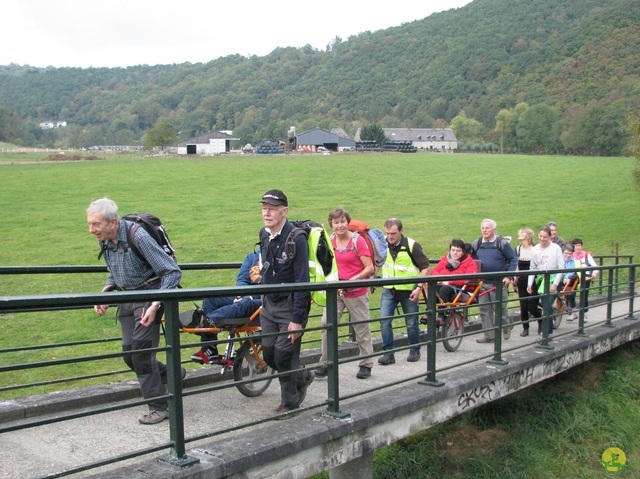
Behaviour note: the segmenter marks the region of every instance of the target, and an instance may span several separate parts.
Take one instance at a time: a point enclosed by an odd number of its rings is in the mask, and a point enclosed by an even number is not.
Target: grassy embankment
[[[376,451],[374,458],[374,479],[583,479],[599,479],[612,476],[623,478],[640,478],[640,436],[637,425],[640,421],[640,344],[635,341],[558,376],[421,432],[391,446]],[[626,468],[605,470],[600,461],[605,451],[612,447],[621,449],[626,457]],[[312,479],[328,479],[329,473],[318,474]]]

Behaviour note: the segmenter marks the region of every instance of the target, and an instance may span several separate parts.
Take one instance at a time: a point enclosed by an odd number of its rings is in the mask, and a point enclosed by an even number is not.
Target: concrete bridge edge
[[[309,414],[304,413],[286,421],[279,421],[258,430],[244,432],[231,439],[214,441],[188,451],[187,455],[199,459],[199,463],[183,469],[155,460],[150,460],[91,476],[96,479],[181,478],[272,478],[285,479],[304,478],[327,469],[336,469],[331,478],[349,477],[348,470],[368,471],[375,450],[487,403],[508,395],[563,372],[640,337],[640,321],[617,322],[614,328],[599,326],[588,330],[589,336],[581,337],[574,335],[557,338],[551,350],[536,349],[515,351],[502,357],[509,362],[504,365],[481,363],[459,371],[453,370],[439,375],[438,379],[446,384],[440,388],[412,382],[377,395],[353,400],[343,407],[343,412],[351,413],[349,419],[338,420],[319,413]],[[384,402],[380,400],[380,394],[385,394]]]

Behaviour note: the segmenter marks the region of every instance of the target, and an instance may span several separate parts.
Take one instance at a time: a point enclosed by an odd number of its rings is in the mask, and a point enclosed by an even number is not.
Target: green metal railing
[[[60,477],[113,463],[152,452],[170,450],[162,459],[178,466],[191,464],[194,460],[186,455],[186,443],[225,433],[271,420],[271,418],[235,425],[231,428],[191,437],[185,437],[183,410],[183,397],[236,386],[228,382],[183,392],[181,378],[181,340],[179,316],[180,302],[198,301],[205,297],[237,296],[323,289],[327,291],[327,316],[328,376],[326,401],[303,409],[326,407],[326,413],[336,417],[349,416],[340,406],[342,400],[361,395],[369,394],[403,383],[417,380],[426,386],[437,387],[443,384],[436,375],[445,370],[466,365],[464,362],[438,370],[436,344],[442,340],[437,337],[435,293],[438,277],[399,279],[377,279],[348,282],[351,287],[377,287],[424,282],[428,289],[427,311],[429,311],[426,338],[421,344],[427,347],[426,372],[392,382],[378,388],[363,389],[356,394],[340,395],[338,370],[342,364],[361,359],[338,359],[340,329],[349,327],[349,323],[337,323],[337,292],[345,283],[300,284],[198,288],[167,290],[37,295],[0,297],[0,314],[85,308],[90,308],[95,304],[118,304],[139,301],[163,301],[165,305],[165,330],[166,346],[145,351],[163,352],[167,355],[168,393],[164,396],[169,402],[170,416],[169,441],[159,445],[51,474],[46,477]],[[607,314],[606,324],[611,325],[612,315],[611,305],[616,301],[629,301],[627,319],[634,320],[636,264],[630,262],[621,265],[616,256],[616,264],[600,266],[601,289],[606,292]],[[124,405],[120,404],[97,407],[87,411],[70,413],[51,418],[28,420],[8,426],[0,426],[0,433],[8,432],[146,404],[158,398],[133,400]],[[18,364],[0,365],[0,373],[33,368],[102,360],[136,353],[120,352]],[[0,274],[58,274],[107,272],[105,267],[61,266],[57,267],[0,267]],[[538,272],[545,275],[543,301],[543,332],[553,315],[550,303],[549,276],[559,271]],[[485,273],[473,275],[450,275],[446,279],[491,280],[497,284],[497,297],[501,297],[503,274]],[[502,323],[496,321],[494,351],[485,358],[495,364],[503,364]],[[237,268],[239,263],[180,265],[184,269],[224,269]],[[584,313],[581,309],[578,334],[584,334]],[[551,348],[546,333],[539,347]],[[509,277],[526,275],[527,272],[509,273]],[[45,347],[39,344],[22,349],[28,350]],[[615,297],[620,291],[626,292],[621,299]],[[503,304],[497,301],[498,317]],[[585,280],[584,271],[573,270],[582,275],[581,281]],[[118,337],[95,341],[117,341]],[[322,328],[309,328],[304,331],[318,330]],[[66,344],[86,344],[85,341]],[[397,351],[409,348],[398,346]],[[478,333],[470,331],[466,336]],[[370,322],[379,322],[378,317]]]

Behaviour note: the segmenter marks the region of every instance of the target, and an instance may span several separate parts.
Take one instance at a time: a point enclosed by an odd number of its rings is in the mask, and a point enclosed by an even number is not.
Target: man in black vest
[[[264,227],[260,235],[260,261],[263,284],[301,283],[309,282],[308,248],[305,236],[301,234],[295,238],[295,254],[291,260],[291,251],[287,244],[287,239],[294,226],[287,220],[288,206],[288,199],[282,191],[275,189],[265,193],[261,200]],[[264,358],[268,365],[280,373],[295,370],[301,367],[299,362],[302,332],[307,323],[311,300],[309,292],[283,292],[263,295],[260,319],[263,333],[289,332],[284,335],[262,338]],[[275,412],[283,413],[299,408],[305,397],[308,386],[314,379],[314,372],[305,370],[280,377],[281,401]]]

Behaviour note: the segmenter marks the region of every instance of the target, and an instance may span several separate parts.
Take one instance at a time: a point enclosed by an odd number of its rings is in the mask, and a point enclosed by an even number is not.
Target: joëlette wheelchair
[[[260,395],[269,387],[274,370],[267,365],[263,358],[261,339],[256,337],[261,331],[259,319],[260,308],[249,317],[225,319],[217,323],[215,327],[203,327],[202,319],[205,313],[198,307],[194,309],[180,313],[181,331],[185,333],[196,334],[218,334],[222,332],[229,333],[224,354],[216,357],[210,364],[221,366],[221,374],[231,369],[238,390],[247,397],[255,397]]]

